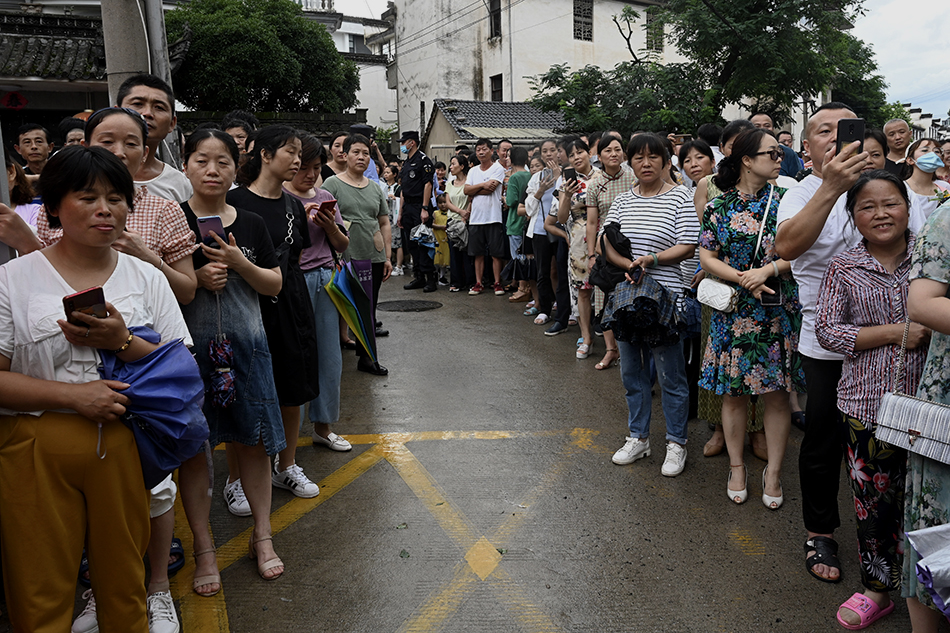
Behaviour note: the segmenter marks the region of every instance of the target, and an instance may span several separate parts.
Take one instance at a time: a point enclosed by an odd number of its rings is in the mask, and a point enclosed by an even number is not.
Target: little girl
[[[434,264],[437,268],[439,273],[439,283],[442,285],[447,285],[447,274],[450,263],[450,257],[448,240],[446,231],[448,216],[448,207],[445,193],[436,196],[436,201],[439,208],[433,212],[433,222],[432,227],[436,242],[436,248],[434,258]]]

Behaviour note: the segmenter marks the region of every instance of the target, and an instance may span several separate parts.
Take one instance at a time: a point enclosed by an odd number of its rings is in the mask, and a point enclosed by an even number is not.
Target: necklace
[[[642,184],[638,184],[637,186],[640,190],[641,197],[653,197],[658,195],[662,193],[666,185],[662,180],[658,189],[654,192],[647,193],[644,189]]]

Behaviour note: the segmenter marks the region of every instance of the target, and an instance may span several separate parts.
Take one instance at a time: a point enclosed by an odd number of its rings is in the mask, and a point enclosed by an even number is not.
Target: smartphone
[[[838,122],[836,149],[836,154],[841,154],[842,148],[856,141],[861,141],[857,153],[863,152],[863,145],[865,134],[865,119],[843,119]]]
[[[226,240],[223,224],[220,216],[207,216],[205,217],[198,217],[197,221],[202,242],[207,245],[217,247],[217,243],[211,234],[212,232]]]
[[[320,203],[319,207],[311,213],[310,218],[315,221],[318,214],[330,215],[328,217],[335,218],[335,205],[337,204],[337,200],[331,199]]]
[[[692,134],[677,134],[673,136],[675,140],[674,143],[677,144],[682,144],[687,141],[692,140]]]
[[[82,326],[87,325],[71,316],[73,312],[79,312],[101,318],[107,318],[104,294],[102,287],[95,287],[69,295],[63,298],[63,303],[67,321],[73,325]]]
[[[541,172],[541,180],[547,180],[551,178],[553,171],[549,168],[543,168]]]
[[[563,171],[563,180],[565,183],[570,180],[577,180],[577,174],[576,169],[572,168],[565,168]]]
[[[637,284],[641,283],[643,276],[645,273],[643,267],[637,266],[631,271],[629,273],[633,283]]]
[[[776,277],[769,277],[764,285],[775,293],[773,295],[763,291],[760,297],[760,303],[764,306],[780,306],[783,302],[783,298],[780,285],[780,279]]]

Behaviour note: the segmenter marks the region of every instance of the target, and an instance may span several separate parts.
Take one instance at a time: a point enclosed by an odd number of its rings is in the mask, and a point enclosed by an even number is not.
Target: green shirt
[[[524,170],[512,174],[509,179],[506,194],[506,203],[509,210],[506,225],[506,231],[507,235],[523,235],[527,221],[527,217],[518,215],[517,211],[519,205],[524,201],[526,188],[531,176],[530,171]]]
[[[325,181],[322,188],[332,194],[336,198],[344,222],[348,224],[349,238],[350,242],[346,252],[353,259],[370,260],[374,263],[380,263],[386,260],[385,244],[380,230],[379,218],[384,216],[388,219],[389,214],[387,200],[380,186],[370,180],[366,186],[361,188],[352,186],[333,176]]]

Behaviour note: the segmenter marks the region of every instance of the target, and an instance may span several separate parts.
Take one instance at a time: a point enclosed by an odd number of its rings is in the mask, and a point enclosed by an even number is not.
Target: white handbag
[[[700,283],[697,289],[697,300],[701,303],[710,307],[715,310],[727,313],[731,312],[736,308],[738,297],[738,288],[707,276]],[[767,221],[775,187],[770,185],[770,192],[761,224],[756,247],[751,258],[754,260],[759,250],[761,244],[764,228]],[[753,264],[750,260],[750,270]]]

